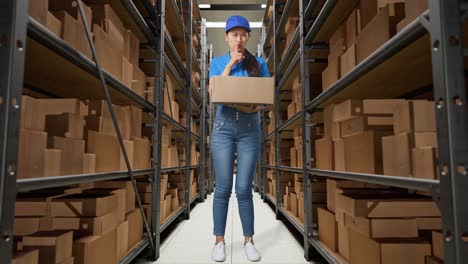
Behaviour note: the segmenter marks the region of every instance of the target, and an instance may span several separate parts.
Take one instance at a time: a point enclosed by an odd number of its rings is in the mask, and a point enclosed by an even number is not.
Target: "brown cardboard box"
[[[357,193],[339,194],[336,197],[336,210],[340,209],[347,214],[353,217],[386,218],[399,218],[422,217],[436,217],[440,216],[440,212],[435,204],[432,200],[424,198],[403,198],[403,194],[390,195],[386,196],[373,194]]]
[[[376,130],[391,131],[393,127],[393,117],[369,116],[360,116],[358,117],[341,122],[340,129],[341,127],[341,136],[343,138],[363,133],[368,130]]]
[[[349,241],[350,263],[369,264],[382,264],[407,263],[424,264],[425,256],[430,254],[431,250],[431,247],[429,243],[416,239],[404,239],[400,238],[388,239],[382,239],[374,240],[366,237],[350,229],[349,234]]]
[[[349,15],[346,21],[346,47],[348,50],[352,48],[356,41],[359,34],[360,34],[361,28],[361,23],[360,10],[356,8]]]
[[[411,152],[408,134],[403,133],[392,136],[382,137],[383,166],[384,170],[384,174],[388,175],[399,176],[411,176],[412,171],[411,162]]]
[[[61,21],[54,16],[51,12],[47,12],[47,17],[45,26],[56,35],[59,37],[61,36],[63,30],[63,26]]]
[[[74,257],[70,257],[65,260],[59,263],[55,263],[58,264],[74,264]]]
[[[291,207],[290,209],[290,203],[289,201],[290,199],[288,194],[284,194],[286,195],[283,195],[283,206],[286,210],[290,211]]]
[[[53,15],[60,20],[63,26],[63,30],[60,37],[71,46],[76,49],[80,52],[85,56],[89,58],[92,58],[91,49],[89,46],[84,28],[81,22],[71,16],[68,12],[64,11],[53,11]]]
[[[430,147],[437,148],[437,136],[436,132],[415,132],[417,133],[412,133],[409,135],[410,139],[410,143],[411,147],[422,148],[426,147]]]
[[[412,174],[415,178],[432,179],[437,179],[437,166],[436,149],[432,147],[423,147],[419,148],[412,148]]]
[[[437,231],[433,231],[432,234],[432,255],[440,259],[444,259],[444,240],[443,235],[441,232]]]
[[[101,236],[86,236],[78,239],[74,241],[73,246],[73,255],[75,258],[75,264],[116,264],[116,254],[118,242],[116,229],[115,229]]]
[[[122,59],[123,55],[123,51],[114,43],[109,35],[98,25],[94,24],[93,26],[94,42],[96,48],[96,52],[101,55],[99,56],[102,67],[110,74],[116,78],[122,81],[122,71],[123,67],[122,65],[123,61]],[[131,60],[130,62],[134,64]]]
[[[343,23],[335,32],[331,37],[329,41],[330,52],[329,57],[329,61],[332,61],[341,56],[346,49],[346,23]]]
[[[304,220],[304,198],[302,197],[298,199],[298,217],[301,221],[303,224]]]
[[[117,239],[116,260],[118,261],[122,259],[127,254],[128,250],[128,246],[129,226],[129,222],[125,221],[117,227],[116,232]]]
[[[25,178],[31,178],[40,177],[44,176],[44,171],[45,161],[44,152],[46,148],[47,142],[47,133],[43,132],[26,129],[20,129],[19,151],[18,156],[18,179]]]
[[[138,63],[137,64],[133,64],[133,77],[132,84],[131,88],[139,95],[142,97],[146,96],[145,95],[146,81],[145,77],[145,73],[139,68]]]
[[[334,156],[334,170],[339,171],[346,171],[345,152],[344,145],[344,141],[342,140],[337,141],[333,142],[334,152],[333,150]]]
[[[179,118],[180,111],[179,109],[179,105],[176,101],[172,101],[171,103],[172,117],[175,121],[179,122],[180,121]]]
[[[142,117],[143,119],[142,113],[142,109],[138,107],[134,106],[131,105],[130,108],[131,117],[130,115],[131,125],[130,136],[131,138],[138,137],[142,137],[142,123],[143,125]]]
[[[103,182],[96,182],[95,184],[95,188],[110,189],[117,189],[115,188],[125,189],[125,196],[126,194],[125,203],[125,213],[127,214],[131,212],[135,209],[135,193],[131,181],[105,181]],[[151,188],[150,191],[151,193]]]
[[[38,264],[39,258],[39,250],[35,249],[36,250],[19,251],[15,252],[12,259],[12,264]]]
[[[420,230],[441,230],[442,228],[442,222],[441,218],[437,217],[434,217],[430,218],[416,218],[417,223],[419,231]]]
[[[91,173],[95,173],[96,171],[96,154],[90,153],[84,153],[83,156],[83,172],[84,174]]]
[[[335,215],[331,212],[325,209],[318,208],[318,219],[319,235],[319,239],[333,251],[337,251],[338,245],[338,235],[337,224],[335,220]]]
[[[297,194],[293,192],[290,192],[290,197],[289,201],[290,205],[290,211],[293,215],[297,216],[298,214],[297,209],[298,211],[298,205]]]
[[[332,136],[332,132],[333,114],[333,109],[335,105],[334,104],[330,104],[324,108],[324,135],[327,136]]]
[[[414,132],[431,132],[436,131],[435,116],[435,107],[433,101],[419,100],[412,101],[407,101],[403,103],[399,104],[399,106],[395,108],[394,117],[394,130],[395,134],[405,132],[409,133]]]
[[[32,234],[41,231],[51,231],[53,230],[52,225],[52,218],[48,216],[35,216],[33,217],[15,217],[14,226],[14,232],[15,236],[24,236]]]
[[[127,170],[123,159],[123,153],[121,152],[117,137],[112,135],[107,135],[93,131],[88,131],[88,137],[87,148],[88,152],[96,154],[96,172],[107,172],[121,170]],[[124,140],[124,144],[127,151],[128,156],[131,166],[133,166],[133,142]]]
[[[405,16],[409,24],[409,22],[410,22],[423,13],[424,11],[428,9],[428,1],[424,0],[406,0],[405,3]]]
[[[436,257],[432,256],[426,256],[425,263],[426,264],[443,264],[444,262],[444,261]]]
[[[210,91],[211,101],[214,103],[234,103],[257,104],[274,104],[274,82],[273,78],[265,78],[255,77],[243,78],[228,76],[215,76],[210,79]]]
[[[341,124],[338,122],[333,122],[331,125],[332,141],[337,141],[341,140]]]
[[[134,66],[130,62],[124,55],[122,58],[122,74],[121,72],[122,77],[121,81],[123,82],[125,86],[130,87],[132,87],[133,75],[133,70]],[[146,95],[146,87],[145,88],[145,97]],[[145,85],[146,86],[146,82]]]
[[[88,106],[83,102],[77,99],[36,99],[39,103],[41,108],[41,112],[45,115],[58,115],[64,113],[69,113],[78,114],[84,116],[88,115]]]
[[[165,213],[167,218],[171,213],[172,211],[172,196],[170,194],[166,194],[165,197],[164,202],[165,200],[166,205],[165,206],[166,211]]]
[[[297,155],[296,148],[294,147],[290,149],[290,166],[293,167],[297,167]]]
[[[362,115],[362,101],[360,100],[352,100],[350,99],[338,104],[336,104],[333,108],[332,121],[335,122],[339,122],[351,119],[356,117]]]
[[[392,237],[401,238],[407,237],[408,238],[414,238],[418,237],[418,231],[417,222],[415,218],[400,219],[371,219],[359,217],[354,218],[346,214],[344,218],[345,222],[345,226],[367,237],[372,238],[388,238]]]
[[[21,198],[16,200],[15,207],[15,217],[22,216],[28,216],[32,217],[41,216],[46,216],[50,215],[50,203],[44,198]]]
[[[150,160],[151,152],[150,154],[151,148],[151,143],[148,139],[144,139],[136,137],[133,138],[134,148],[134,156],[133,169],[136,170],[142,169],[146,169],[151,167]]]
[[[65,11],[79,21],[80,25],[83,22],[79,12],[79,9],[77,5],[72,3],[73,2],[58,0],[49,0],[49,9],[52,11],[60,11],[64,10]],[[86,16],[88,25],[91,25],[92,21],[92,9],[85,4],[83,5],[85,16]]]
[[[288,119],[292,119],[291,118],[296,112],[296,104],[295,102],[291,102],[288,106],[287,111]]]
[[[329,61],[327,68],[322,72],[322,91],[325,91],[337,81],[340,79],[340,57],[337,57],[336,59]]]
[[[395,111],[396,107],[398,107],[400,104],[405,102],[405,100],[399,99],[363,99],[362,102],[363,110],[363,114],[368,115],[393,115]]]
[[[360,0],[359,11],[361,19],[361,29],[364,29],[371,20],[377,15],[378,11],[378,5],[377,0]]]
[[[140,209],[137,209],[132,212],[128,214],[127,213],[126,220],[128,223],[129,228],[128,231],[129,231],[128,236],[128,249],[130,249],[134,247],[138,242],[142,240],[143,236],[143,221]]]
[[[95,217],[69,218],[71,217],[59,217],[53,218],[53,222],[52,226],[54,230],[71,230],[78,231],[79,234],[88,235],[94,235],[98,236],[108,232],[114,229],[119,225],[117,215],[118,211],[116,210],[103,216]]]
[[[177,210],[180,206],[179,203],[179,198],[177,197],[173,198],[172,197],[171,204],[171,211],[173,211],[173,212]]]
[[[49,138],[54,136],[75,139],[83,139],[83,134],[85,122],[83,116],[78,114],[70,113],[64,113],[57,115],[47,115],[45,121],[45,130],[48,134]]]
[[[303,148],[301,144],[300,146],[296,147],[297,155],[297,167],[302,168],[304,166],[303,161]]]
[[[344,139],[345,158],[346,170],[350,172],[369,173],[381,174],[383,172],[382,151],[382,137],[391,133],[392,132],[378,131],[367,131],[358,135],[348,137]]]
[[[83,173],[83,159],[85,151],[85,140],[64,138],[54,136],[52,139],[52,145],[54,149],[58,149],[62,151],[61,158],[61,171],[62,171],[61,175],[78,174]]]
[[[360,63],[376,50],[388,41],[396,32],[396,26],[404,17],[404,3],[396,3],[394,4],[390,4],[381,9],[375,17],[363,29],[357,40],[357,63]],[[363,26],[364,24],[364,13],[361,8],[361,15]],[[362,1],[361,6],[362,8]]]
[[[53,264],[58,263],[72,256],[72,252],[73,234],[71,231],[42,231],[26,236],[24,236],[22,241],[24,250],[39,249],[39,263],[43,264],[51,263]]]
[[[338,241],[338,253],[342,256],[347,260],[349,260],[349,230],[346,226],[341,223],[337,223]]]
[[[45,25],[47,20],[48,6],[48,0],[36,0],[29,4],[29,15],[40,23],[44,25]]]
[[[21,128],[39,131],[43,131],[45,126],[45,115],[43,114],[44,110],[43,111],[42,105],[39,100],[29,96],[23,95],[21,105]]]
[[[62,152],[61,150],[53,149],[45,149],[44,154],[44,176],[57,176],[61,175],[61,158]]]
[[[356,49],[355,45],[350,46],[347,51],[341,56],[340,61],[341,61],[340,66],[340,72],[341,76],[344,76],[345,75],[353,69],[356,65]]]
[[[53,199],[51,203],[51,215],[55,217],[71,217],[96,216],[102,216],[111,212],[112,212],[118,203],[116,195],[112,194],[73,194],[65,196],[59,198]]]
[[[326,183],[327,203],[327,207],[329,211],[335,212],[335,201],[336,193],[342,193],[341,188],[363,188],[367,186],[368,184],[363,182],[359,182],[343,180],[327,179],[326,178]]]
[[[326,136],[322,138],[315,141],[316,163],[316,168],[321,169],[329,170],[333,170],[334,168],[333,163],[334,165],[334,155],[332,142],[330,137]]]

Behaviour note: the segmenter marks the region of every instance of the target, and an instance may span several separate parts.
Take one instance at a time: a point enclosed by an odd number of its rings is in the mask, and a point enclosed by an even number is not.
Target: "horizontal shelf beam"
[[[284,166],[279,166],[278,168],[279,170],[291,172],[296,173],[303,173],[303,168],[290,167]]]
[[[303,225],[302,225],[296,221],[293,217],[291,217],[289,213],[284,207],[280,206],[279,205],[279,210],[292,225],[302,234],[304,233],[304,230]]]
[[[291,77],[291,73],[292,73],[295,67],[296,67],[300,60],[300,54],[301,54],[300,50],[298,50],[288,66],[281,78],[278,84],[279,89],[281,90],[281,89],[285,84],[290,77]]]
[[[155,41],[155,36],[138,10],[135,5],[131,0],[120,0],[120,1],[127,10],[128,12],[139,28],[143,33],[148,41],[149,42],[151,43]]]
[[[309,238],[309,242],[310,244],[328,263],[333,264],[340,264],[340,262],[331,255],[328,251],[328,250],[323,247],[321,243],[316,240],[316,239],[312,237],[313,238]]]
[[[315,175],[327,177],[358,181],[370,183],[390,186],[409,189],[415,190],[426,191],[435,191],[439,189],[439,181],[435,180],[423,179],[406,177],[370,174],[347,172],[343,172],[326,170],[314,169],[308,170],[309,175]]]
[[[69,185],[85,183],[101,181],[110,180],[129,178],[128,171],[121,171],[117,172],[99,173],[89,174],[67,175],[63,176],[43,177],[39,178],[23,179],[17,179],[17,191],[22,192],[42,189],[49,188],[67,186]],[[139,170],[133,171],[134,176],[138,176],[150,174],[154,171],[151,169],[145,169],[143,170]]]

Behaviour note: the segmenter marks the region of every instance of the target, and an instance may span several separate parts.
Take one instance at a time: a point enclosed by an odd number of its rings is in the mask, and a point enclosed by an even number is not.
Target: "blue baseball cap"
[[[227,32],[236,27],[241,27],[245,29],[249,32],[251,32],[250,26],[248,21],[245,17],[237,15],[233,16],[232,16],[227,19],[226,24],[225,32]]]

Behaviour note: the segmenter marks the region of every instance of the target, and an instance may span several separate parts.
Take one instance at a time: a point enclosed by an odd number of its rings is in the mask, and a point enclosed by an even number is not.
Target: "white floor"
[[[214,237],[212,234],[213,223],[212,218],[212,213],[213,195],[209,195],[205,202],[197,204],[191,212],[190,220],[179,223],[177,227],[161,244],[160,258],[154,263],[169,264],[182,263],[186,264],[197,263],[218,263],[212,261],[210,257],[211,251],[214,244]],[[254,241],[262,257],[261,263],[283,263],[294,264],[309,263],[304,259],[302,246],[292,235],[282,222],[275,219],[275,215],[271,207],[263,202],[258,193],[254,193],[255,221],[255,232]],[[227,258],[224,263],[251,263],[246,258],[243,251],[243,243],[242,228],[238,211],[237,201],[234,192],[231,197],[226,230],[226,248]]]

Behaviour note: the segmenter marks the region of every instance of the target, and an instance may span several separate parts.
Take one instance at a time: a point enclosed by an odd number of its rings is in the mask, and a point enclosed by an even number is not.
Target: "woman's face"
[[[249,31],[248,33],[246,29],[239,27],[232,29],[227,33],[225,35],[225,39],[231,50],[236,51],[243,52],[248,41],[250,36]]]

